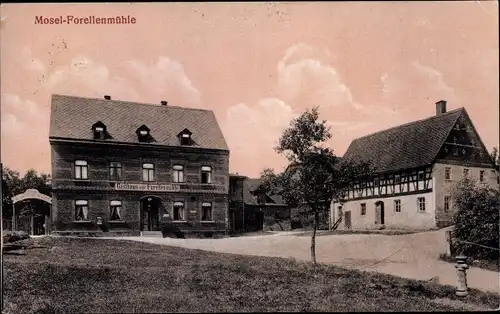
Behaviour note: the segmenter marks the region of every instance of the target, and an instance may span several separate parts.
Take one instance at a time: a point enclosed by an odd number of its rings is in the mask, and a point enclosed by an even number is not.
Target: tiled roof
[[[347,159],[362,160],[371,160],[375,172],[379,172],[394,171],[428,165],[432,164],[439,150],[442,146],[460,115],[466,111],[463,107],[443,114],[405,124],[392,128],[374,133],[354,140],[350,145],[343,157]]]
[[[149,128],[154,141],[148,144],[167,146],[180,146],[178,134],[186,128],[192,133],[192,139],[195,147],[224,150],[229,150],[226,142],[212,110],[207,110],[149,104],[145,104],[123,101],[78,97],[62,95],[52,95],[50,130],[49,138],[58,138],[82,140],[93,140],[92,125],[99,121],[104,123],[111,138],[105,141],[128,143],[138,143],[136,131],[143,124]]]
[[[263,179],[257,178],[259,179],[246,179],[243,184],[243,197],[244,201],[246,204],[257,205],[257,201],[253,195],[252,195],[251,191],[254,191],[261,184],[262,180]],[[279,204],[283,205],[284,203],[281,197],[276,195],[271,195],[273,196],[269,196],[274,202],[275,204]]]

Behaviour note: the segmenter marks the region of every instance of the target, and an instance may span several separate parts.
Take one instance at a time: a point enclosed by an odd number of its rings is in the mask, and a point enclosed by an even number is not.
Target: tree
[[[497,169],[498,170],[499,170],[500,164],[500,154],[498,153],[498,149],[497,147],[493,147],[493,149],[491,153],[490,152],[490,156],[493,162],[494,162]]]
[[[465,176],[455,187],[452,195],[456,211],[453,218],[455,226],[454,229],[455,237],[460,241],[464,241],[494,248],[499,248],[500,192],[486,185],[478,185],[474,179]],[[478,259],[483,259],[498,260],[498,251],[458,242],[457,249],[466,255]]]
[[[319,222],[319,214],[328,211],[331,201],[344,199],[344,192],[346,187],[354,178],[370,174],[369,162],[363,161],[355,162],[341,159],[335,156],[332,150],[322,145],[326,140],[331,138],[330,128],[326,125],[326,121],[319,121],[318,107],[311,110],[307,110],[297,118],[291,121],[290,125],[279,138],[279,142],[275,150],[288,159],[289,164],[284,172],[277,174],[271,169],[265,169],[262,173],[262,187],[269,193],[281,196],[288,205],[294,207],[305,206],[308,213],[314,215],[313,228],[313,234],[311,240],[311,261],[316,265],[315,238]]]

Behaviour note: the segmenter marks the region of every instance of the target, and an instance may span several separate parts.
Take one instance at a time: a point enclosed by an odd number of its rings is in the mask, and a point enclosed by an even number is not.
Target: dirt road
[[[433,277],[438,277],[439,282],[443,284],[456,285],[457,276],[454,264],[449,263],[438,260],[439,255],[445,251],[445,239],[444,230],[435,231],[404,235],[363,235],[359,234],[345,235],[326,235],[317,237],[317,258],[318,262],[389,274],[404,277],[423,280],[427,280]],[[122,239],[196,249],[227,253],[262,256],[287,257],[310,262],[310,237],[291,232],[284,232],[276,234],[259,236],[249,236],[219,239],[175,239],[155,237],[123,237]],[[469,287],[500,293],[499,282],[499,273],[477,268],[471,268],[468,272],[468,283]]]

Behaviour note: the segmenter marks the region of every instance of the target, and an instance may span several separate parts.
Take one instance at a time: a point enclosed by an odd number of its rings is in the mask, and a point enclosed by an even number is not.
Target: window
[[[395,212],[399,212],[397,213],[401,212],[401,200],[397,199],[399,200],[394,200],[394,208]]]
[[[399,184],[401,182],[400,175],[398,174],[396,174],[394,178],[394,182],[397,184]]]
[[[445,196],[444,199],[444,212],[448,212],[450,208],[450,198],[451,200],[450,196]]]
[[[150,163],[144,163],[142,167],[143,175],[143,181],[150,182],[154,181],[154,165]]]
[[[75,179],[88,179],[88,166],[86,161],[81,160],[77,160],[76,162],[75,160]]]
[[[104,124],[100,121],[99,121],[92,126],[94,134],[94,139],[101,139],[101,140],[105,139],[106,132],[106,128]]]
[[[177,183],[184,182],[184,167],[181,165],[174,165],[173,168],[173,182]]]
[[[235,193],[237,189],[237,182],[236,180],[232,180],[230,183],[230,193]]]
[[[466,176],[468,175],[469,171],[469,169],[465,168],[463,170],[463,175]]]
[[[211,183],[211,176],[212,172],[211,167],[207,166],[203,166],[201,169],[201,183],[203,183],[207,184]]]
[[[187,129],[185,129],[182,131],[177,135],[180,141],[180,144],[183,145],[191,145],[192,143],[192,139],[191,137],[192,133]]]
[[[75,219],[78,221],[88,221],[88,201],[86,200],[76,200],[75,203]]]
[[[418,171],[418,179],[419,181],[424,180],[424,171],[420,170],[422,171]]]
[[[181,145],[189,145],[191,143],[191,139],[190,134],[186,133],[185,133],[181,135]]]
[[[146,142],[150,140],[151,139],[150,134],[150,129],[145,125],[141,125],[136,131],[136,133],[140,142]]]
[[[445,180],[451,180],[451,168],[449,167],[445,167]]]
[[[202,204],[202,221],[212,221],[212,203],[205,202],[203,203]]]
[[[122,171],[122,167],[120,162],[111,162],[109,168],[110,181],[111,180],[119,180],[121,179]]]
[[[484,181],[484,171],[480,171],[479,177],[479,181],[482,182]]]
[[[121,201],[111,201],[110,204],[110,218],[108,218],[112,221],[121,220],[121,213],[122,205]]]
[[[362,203],[361,206],[361,214],[362,216],[366,215],[366,203]]]
[[[178,221],[184,220],[184,203],[182,202],[174,202],[173,208],[174,214],[173,220]]]
[[[425,212],[426,210],[426,202],[425,197],[419,197],[418,200],[418,208],[419,212]]]
[[[374,181],[374,185],[377,186],[381,183],[380,182],[379,178],[375,178]]]

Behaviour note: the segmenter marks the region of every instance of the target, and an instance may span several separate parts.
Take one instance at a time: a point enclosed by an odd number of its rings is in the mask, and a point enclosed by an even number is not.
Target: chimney
[[[161,101],[161,105],[163,106],[167,106],[168,102],[166,101]]]
[[[437,102],[436,103],[436,116],[438,116],[442,114],[446,113],[446,106],[447,102],[445,100],[441,100]]]
[[[105,95],[104,98],[106,100],[111,100],[111,96],[107,95]]]

